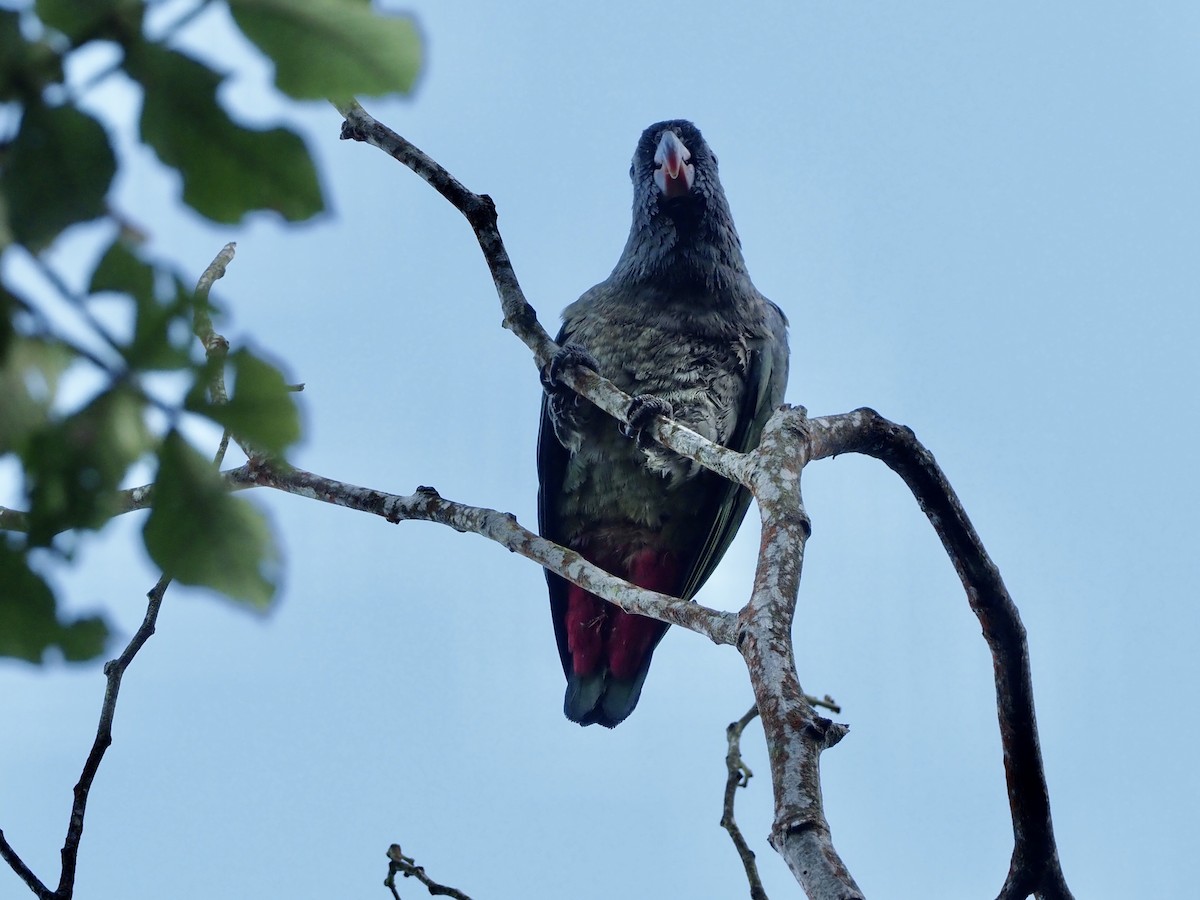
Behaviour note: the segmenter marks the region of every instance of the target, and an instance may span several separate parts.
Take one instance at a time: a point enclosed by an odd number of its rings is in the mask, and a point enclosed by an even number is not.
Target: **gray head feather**
[[[610,278],[611,282],[690,284],[720,292],[748,277],[738,237],[719,178],[717,159],[694,124],[685,120],[669,120],[652,125],[643,132],[635,151],[630,172],[634,190],[632,225],[627,243]],[[669,196],[660,188],[663,135],[670,130],[679,141],[667,140],[673,146],[679,142],[687,149],[692,179],[690,190],[680,196]]]

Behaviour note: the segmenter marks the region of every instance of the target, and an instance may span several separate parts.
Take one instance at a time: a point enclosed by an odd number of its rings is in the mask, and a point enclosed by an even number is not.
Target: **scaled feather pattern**
[[[696,126],[681,119],[652,124],[639,139],[631,168],[634,196],[630,235],[612,274],[566,308],[557,341],[632,396],[648,395],[676,421],[725,446],[742,452],[754,448],[771,413],[782,403],[788,375],[787,320],[778,307],[759,293],[750,278],[718,174],[717,160]],[[538,453],[540,534],[577,551],[602,568],[639,586],[690,600],[710,576],[734,537],[749,504],[748,492],[636,433],[628,437],[618,422],[550,378],[543,401]],[[614,727],[634,711],[656,646],[668,628],[663,622],[631,615],[547,570],[553,623],[567,685],[563,711],[574,722]]]

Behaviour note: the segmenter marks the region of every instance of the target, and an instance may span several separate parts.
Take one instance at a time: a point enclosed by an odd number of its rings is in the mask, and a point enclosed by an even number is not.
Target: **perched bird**
[[[627,243],[611,275],[564,310],[559,353],[542,376],[545,387],[538,450],[540,531],[543,536],[577,551],[598,566],[639,586],[689,600],[702,587],[727,549],[748,508],[749,493],[653,442],[640,430],[661,413],[724,445],[743,452],[756,446],[767,419],[782,402],[787,379],[788,357],[785,314],[753,287],[718,174],[717,159],[693,123],[675,119],[652,125],[640,136],[630,170],[634,192],[632,223]],[[637,704],[653,651],[668,626],[655,620],[631,615],[547,570],[553,622],[567,683],[564,712],[574,722],[612,727],[624,720]],[[592,367],[634,397],[628,429],[557,381],[565,366]]]

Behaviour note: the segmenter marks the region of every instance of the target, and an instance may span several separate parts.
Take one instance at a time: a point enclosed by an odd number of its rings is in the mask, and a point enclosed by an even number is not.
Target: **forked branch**
[[[784,856],[810,897],[852,898],[861,895],[833,848],[821,806],[817,756],[844,736],[846,728],[817,715],[801,689],[796,672],[791,636],[808,522],[800,496],[800,473],[807,462],[844,452],[860,452],[880,458],[905,480],[938,532],[964,584],[993,654],[999,712],[1016,846],[1001,898],[1025,897],[1034,892],[1049,899],[1070,897],[1057,859],[1034,715],[1027,645],[1019,616],[996,570],[943,474],[912,434],[867,410],[808,422],[802,409],[784,409],[769,422],[757,452],[734,454],[661,417],[649,432],[660,443],[753,490],[763,516],[762,542],[753,596],[738,615],[737,645],[747,662],[770,748],[776,812],[771,842]],[[539,367],[544,366],[557,349],[525,300],[497,229],[495,207],[490,198],[470,192],[427,155],[352,104],[343,108],[343,136],[380,147],[425,179],[465,215],[474,230],[500,296],[505,322],[530,348]],[[568,370],[563,379],[577,392],[622,422],[630,399],[607,380],[585,369]],[[640,611],[604,589],[595,592],[631,611]],[[566,577],[592,590],[592,585],[567,572]]]

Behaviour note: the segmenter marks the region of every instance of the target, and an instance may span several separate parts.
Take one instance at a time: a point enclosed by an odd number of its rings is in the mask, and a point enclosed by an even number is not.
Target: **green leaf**
[[[288,389],[287,383],[279,370],[247,350],[241,349],[230,355],[229,360],[235,380],[232,394],[227,403],[215,404],[204,398],[204,384],[200,380],[187,399],[186,408],[207,416],[253,446],[272,454],[280,454],[300,437],[300,422],[293,392]]]
[[[9,351],[16,339],[16,333],[13,322],[19,305],[17,297],[0,283],[0,379],[4,379],[4,372],[7,365]],[[4,436],[3,422],[0,418],[0,453],[4,452],[3,447]],[[0,417],[3,413],[5,398],[0,394]]]
[[[120,349],[133,370],[147,370],[181,368],[190,364],[190,332],[191,293],[176,291],[168,303],[160,303],[155,292],[155,269],[132,252],[119,236],[101,258],[91,280],[90,293],[115,292],[131,296],[135,302],[136,314],[134,334],[130,343]],[[178,343],[171,341],[170,325],[177,320],[186,323],[185,340]]]
[[[91,280],[89,293],[97,293],[108,291],[130,294],[136,298],[153,297],[154,285],[154,272],[152,268],[136,256],[118,236],[113,242],[98,263]]]
[[[407,16],[387,17],[372,10],[370,4],[356,0],[308,0],[300,4],[293,0],[230,0],[230,8],[239,27],[276,64],[275,81],[280,90],[296,99],[310,99],[411,92],[422,63],[422,42],[413,18]]]
[[[50,407],[55,398],[59,378],[75,358],[73,353],[61,344],[41,340],[10,336],[9,343],[0,368],[0,454],[23,451],[29,436],[48,421]]]
[[[245,501],[230,495],[210,462],[194,449],[174,430],[165,439],[159,453],[160,464],[153,495],[153,506],[144,529],[145,545],[152,559],[167,575],[183,583],[209,587],[261,610],[268,608],[275,595],[279,556],[268,524],[262,513]]]
[[[143,400],[127,387],[115,387],[100,394],[81,410],[58,421],[51,422],[32,433],[23,448],[27,493],[29,497],[29,541],[34,546],[46,545],[58,533],[71,528],[98,528],[121,509],[116,492],[130,465],[152,446],[153,442],[143,420]]]
[[[7,163],[0,172],[0,192],[6,196],[9,226],[15,239],[35,251],[42,249],[69,225],[97,218],[106,212],[105,199],[116,170],[116,161],[104,127],[92,117],[71,106],[51,108],[38,101],[26,107],[19,132],[9,151]]]
[[[141,119],[141,134],[163,163],[179,170],[183,178],[183,200],[196,211],[219,223],[237,224],[250,211],[262,209],[274,210],[291,222],[306,219],[325,208],[315,168],[301,137],[289,129],[253,130],[234,123],[216,101],[216,90],[222,77],[190,57],[155,44],[143,43],[129,47],[124,64],[130,75],[142,83],[145,93]]]
[[[94,38],[109,38],[123,43],[140,38],[142,19],[146,4],[141,0],[37,0],[36,9],[38,17],[43,23],[67,36],[77,46]]]
[[[110,633],[107,623],[98,616],[84,617],[73,620],[60,620],[52,591],[42,578],[30,569],[23,554],[9,546],[7,542],[0,540],[0,583],[5,587],[0,593],[0,656],[17,658],[36,664],[43,663],[46,650],[57,646],[68,661],[82,661],[95,658],[104,651]]]
[[[30,41],[22,34],[20,24],[20,13],[10,10],[0,10],[0,101],[17,99],[22,100],[37,98],[46,85],[63,82],[62,59],[57,49],[46,40]]]

